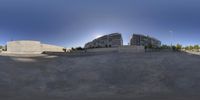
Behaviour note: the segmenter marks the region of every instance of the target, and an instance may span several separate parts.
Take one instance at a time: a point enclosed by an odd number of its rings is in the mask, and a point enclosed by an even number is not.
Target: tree
[[[191,47],[187,46],[186,45],[185,50],[190,50],[190,48]]]
[[[193,46],[191,44],[189,47],[189,50],[193,50]]]
[[[187,46],[186,45],[185,50],[192,51],[194,51],[199,52],[200,46],[198,45],[193,45],[195,46],[189,45],[191,46]]]
[[[193,49],[198,52],[200,47],[198,46],[200,45],[194,45]]]
[[[173,51],[176,51],[176,49],[177,51],[176,46],[173,45],[172,48]]]
[[[182,45],[178,44],[176,46],[176,50],[179,51],[182,49]]]

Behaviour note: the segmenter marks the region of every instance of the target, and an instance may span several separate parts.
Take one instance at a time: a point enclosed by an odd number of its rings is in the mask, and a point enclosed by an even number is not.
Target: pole
[[[171,43],[171,49],[173,45],[173,31],[170,31]]]

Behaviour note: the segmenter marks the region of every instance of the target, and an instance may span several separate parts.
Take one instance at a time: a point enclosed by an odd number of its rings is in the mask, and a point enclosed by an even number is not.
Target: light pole
[[[168,31],[170,32],[171,44],[171,49],[173,45],[173,31],[172,30]]]

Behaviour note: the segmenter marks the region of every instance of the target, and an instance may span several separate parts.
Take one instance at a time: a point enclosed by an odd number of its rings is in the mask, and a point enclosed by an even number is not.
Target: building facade
[[[89,42],[85,44],[85,48],[99,48],[114,47],[118,47],[123,45],[123,42],[122,37],[120,33],[111,33],[113,34],[105,35],[103,36],[93,40],[94,41]]]
[[[130,45],[143,46],[149,46],[150,45],[154,47],[160,47],[161,45],[161,41],[157,39],[152,37],[139,34],[133,34],[131,40],[130,41]]]

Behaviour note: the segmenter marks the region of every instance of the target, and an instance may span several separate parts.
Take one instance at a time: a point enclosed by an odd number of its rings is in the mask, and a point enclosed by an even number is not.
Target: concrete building
[[[160,47],[161,45],[161,41],[157,39],[152,37],[139,34],[133,34],[131,40],[130,41],[130,45],[141,46],[145,46],[152,45],[154,47]]]
[[[118,47],[123,45],[123,42],[122,37],[120,33],[111,33],[113,34],[105,35],[103,36],[93,40],[94,41],[89,42],[85,44],[85,48],[99,48],[114,47]]]
[[[6,47],[7,51],[6,51],[7,53],[22,54],[41,54],[43,52],[64,52],[64,49],[66,48],[63,47],[51,45],[46,44],[42,44],[38,41],[10,41],[12,42],[8,42]]]

